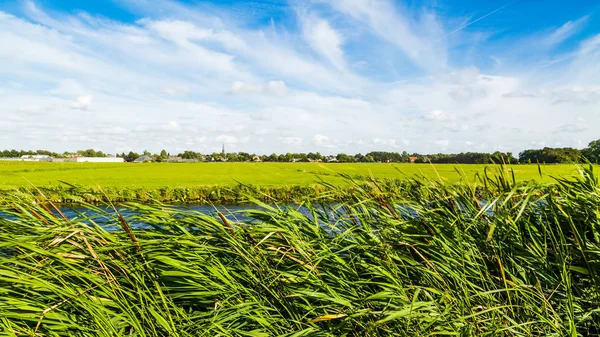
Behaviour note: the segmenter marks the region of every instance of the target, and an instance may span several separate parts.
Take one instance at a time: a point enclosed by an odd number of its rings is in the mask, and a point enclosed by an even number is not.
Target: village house
[[[166,161],[170,163],[174,163],[183,162],[183,158],[178,156],[169,156]]]

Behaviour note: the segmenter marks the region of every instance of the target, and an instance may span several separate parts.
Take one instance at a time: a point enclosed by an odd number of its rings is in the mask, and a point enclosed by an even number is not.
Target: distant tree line
[[[472,152],[453,154],[435,154],[420,156],[416,162],[447,163],[483,164],[496,163],[515,163],[519,162],[517,158],[515,158],[511,152],[500,152],[498,151],[491,154],[489,153],[482,153]]]
[[[403,152],[389,152],[375,151],[364,154],[351,154],[340,153],[336,155],[323,155],[318,152],[277,154],[263,155],[252,154],[245,152],[227,153],[223,154],[215,152],[208,154],[192,151],[186,151],[173,155],[164,150],[157,154],[153,154],[148,151],[144,151],[140,154],[132,151],[115,155],[130,163],[144,156],[146,161],[159,162],[172,161],[174,157],[187,160],[193,160],[209,162],[216,161],[241,162],[259,161],[266,162],[328,162],[359,163],[380,162],[403,163],[413,162],[420,163],[456,163],[471,164],[508,163],[568,163],[588,161],[594,163],[600,163],[600,140],[596,140],[589,143],[588,147],[581,150],[573,148],[553,148],[547,147],[540,149],[528,149],[519,153],[518,158],[513,156],[512,152],[502,152],[486,153],[470,152],[454,154],[423,154]],[[21,157],[25,155],[46,155],[57,158],[61,158],[77,156],[90,157],[103,157],[108,156],[101,151],[96,151],[92,149],[78,151],[74,153],[65,152],[61,154],[44,150],[30,151],[5,150],[0,153],[0,157]]]
[[[77,156],[84,157],[105,157],[108,156],[101,151],[96,151],[92,149],[83,150],[79,150],[73,153],[69,152],[59,153],[43,150],[38,150],[34,151],[30,150],[26,151],[22,150],[16,150],[5,150],[0,153],[0,158],[19,158],[24,156],[45,155],[55,158],[65,158]]]

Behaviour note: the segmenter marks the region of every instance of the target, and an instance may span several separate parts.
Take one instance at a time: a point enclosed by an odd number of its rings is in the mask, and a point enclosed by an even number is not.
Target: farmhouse
[[[172,163],[183,162],[183,158],[178,156],[170,156],[167,158],[167,162]]]
[[[328,156],[326,156],[325,159],[326,162],[338,162],[337,158],[335,157],[337,156],[330,155]]]

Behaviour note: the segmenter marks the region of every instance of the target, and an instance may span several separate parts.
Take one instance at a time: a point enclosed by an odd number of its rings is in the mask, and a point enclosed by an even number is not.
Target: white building
[[[14,158],[17,160],[26,161],[52,161],[52,157],[51,157],[47,155],[24,155],[19,159]]]
[[[113,157],[75,157],[77,158],[73,158],[75,162],[84,162],[103,163],[123,163],[124,159],[123,158]]]

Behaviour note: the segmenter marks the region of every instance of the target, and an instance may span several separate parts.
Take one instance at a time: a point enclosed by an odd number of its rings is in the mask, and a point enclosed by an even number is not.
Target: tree
[[[354,161],[354,157],[348,155],[343,153],[339,153],[336,157],[336,158],[338,162],[342,162],[347,163],[352,162]]]
[[[599,140],[595,140],[589,143],[587,148],[585,148],[582,152],[584,157],[588,160],[593,163],[597,163],[600,162],[600,138]]]
[[[544,163],[566,163],[579,162],[581,158],[581,151],[577,149],[569,148],[552,148],[546,147],[542,149],[533,149],[525,150],[519,154],[519,162]]]
[[[191,151],[184,151],[184,153],[180,155],[182,158],[183,159],[197,159],[197,154],[195,152]]]
[[[97,155],[96,151],[93,149],[88,149],[86,150],[79,150],[78,149],[77,154],[84,157],[96,157]]]
[[[238,162],[240,161],[240,157],[238,153],[227,153],[226,155],[227,161],[234,162]]]
[[[410,162],[410,156],[407,151],[403,151],[401,155],[401,162],[406,162],[406,163]]]
[[[238,160],[243,162],[250,161],[252,160],[252,156],[248,153],[244,152],[239,152],[238,155]]]
[[[140,156],[140,155],[134,152],[131,151],[126,155],[125,160],[128,162],[132,162],[139,158]]]

